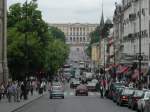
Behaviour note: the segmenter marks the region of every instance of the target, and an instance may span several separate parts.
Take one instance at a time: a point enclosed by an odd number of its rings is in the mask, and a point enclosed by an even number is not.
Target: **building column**
[[[7,59],[7,0],[0,0],[0,83],[2,82],[7,83],[8,79],[8,74]]]

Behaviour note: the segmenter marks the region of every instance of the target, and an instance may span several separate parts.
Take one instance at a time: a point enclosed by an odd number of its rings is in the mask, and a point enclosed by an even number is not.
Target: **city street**
[[[125,107],[120,107],[118,106],[110,100],[106,99],[101,99],[99,95],[99,93],[95,93],[89,92],[89,96],[75,96],[73,90],[67,89],[65,92],[65,99],[49,99],[49,97],[50,96],[46,95],[39,99],[35,101],[30,104],[27,105],[21,109],[16,112],[134,112]]]

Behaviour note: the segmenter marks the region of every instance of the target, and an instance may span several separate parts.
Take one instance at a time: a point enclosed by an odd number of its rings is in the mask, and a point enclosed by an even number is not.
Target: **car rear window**
[[[133,94],[134,90],[130,89],[124,89],[123,93],[121,93],[126,95],[127,94]]]
[[[143,91],[135,91],[134,96],[139,97],[141,97],[143,95]]]

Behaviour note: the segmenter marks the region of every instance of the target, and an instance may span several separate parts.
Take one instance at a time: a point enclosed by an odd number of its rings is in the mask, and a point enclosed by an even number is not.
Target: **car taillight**
[[[122,96],[122,99],[127,99],[129,97],[125,96]]]

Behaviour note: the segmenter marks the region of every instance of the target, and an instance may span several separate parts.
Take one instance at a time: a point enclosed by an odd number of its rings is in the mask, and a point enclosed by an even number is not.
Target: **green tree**
[[[8,25],[7,23],[8,31],[8,64],[10,72],[11,75],[13,79],[23,79],[24,77],[26,72],[33,72],[41,70],[48,71],[50,68],[52,73],[56,73],[57,69],[63,64],[68,56],[68,51],[69,53],[68,47],[64,42],[65,38],[64,33],[59,30],[55,28],[49,28],[42,18],[41,12],[42,11],[38,10],[38,6],[35,0],[33,0],[29,2],[31,3],[26,4],[26,3],[22,4],[16,3],[18,4],[14,4],[9,8],[8,13]],[[26,44],[25,37],[27,37],[27,42]]]
[[[49,29],[49,33],[52,34],[55,39],[58,39],[64,42],[65,42],[65,34],[59,29],[55,27],[50,26]]]
[[[86,48],[87,55],[91,57],[91,47],[93,46],[90,46],[94,43],[100,42],[100,40],[104,38],[108,38],[109,33],[110,29],[110,27],[111,29],[113,25],[112,24],[108,24],[108,21],[107,23],[108,19],[104,25],[102,29],[101,26],[97,26],[97,27],[94,31],[90,33],[90,36],[91,40],[89,45],[87,49]]]

